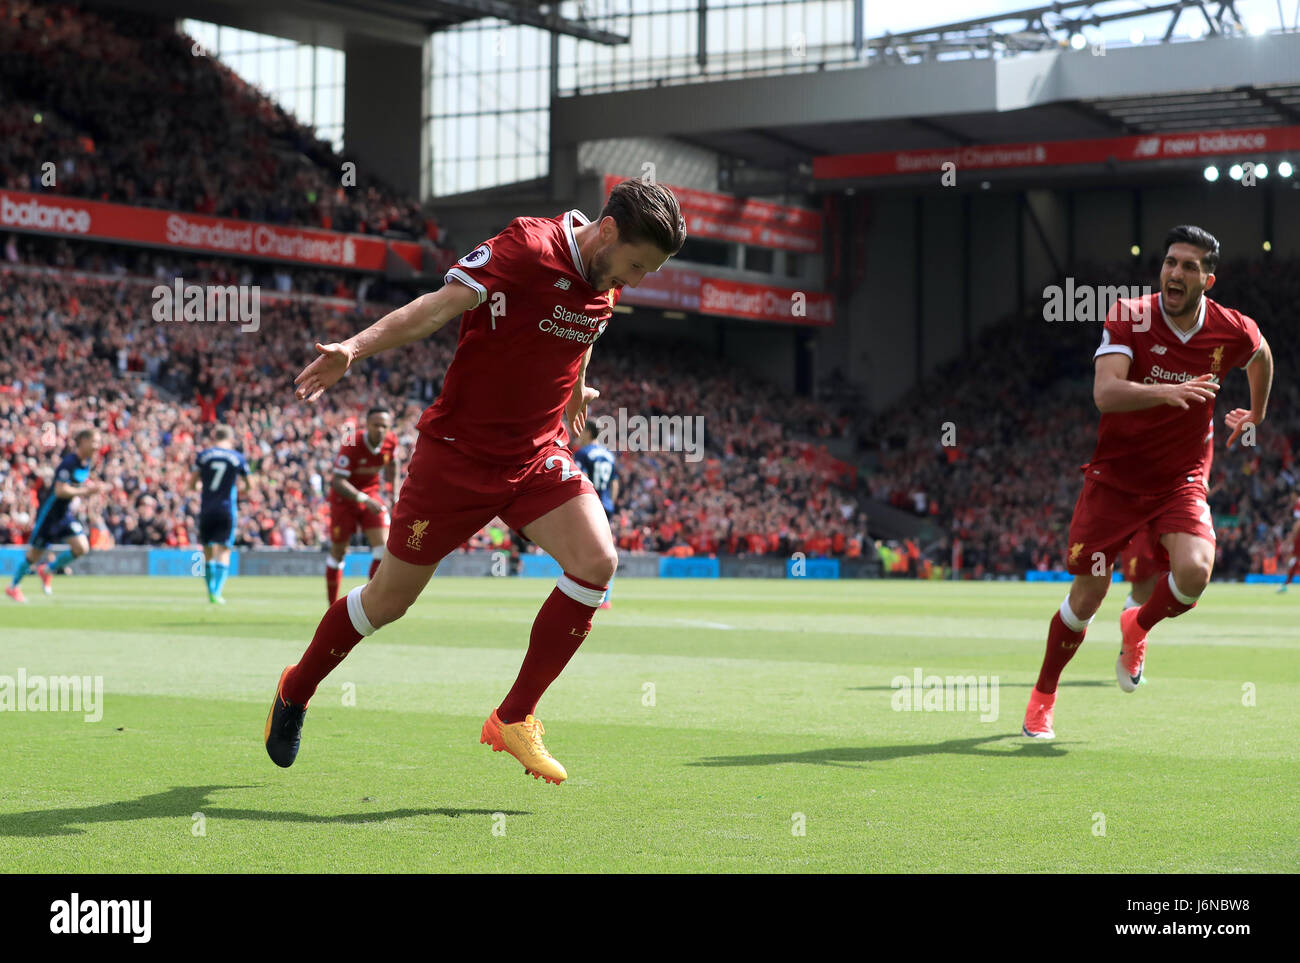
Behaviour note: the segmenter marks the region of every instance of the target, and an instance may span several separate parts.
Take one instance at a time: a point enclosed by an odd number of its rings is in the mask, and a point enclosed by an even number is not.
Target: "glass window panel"
[[[477,139],[478,131],[478,116],[470,115],[456,118],[455,145],[459,156],[467,156],[467,152],[471,150]]]
[[[313,77],[316,84],[328,86],[339,82],[341,78],[336,75],[335,68],[337,58],[333,56],[334,52],[321,48],[312,48],[313,68],[314,72]]]
[[[318,122],[332,122],[335,118],[335,105],[339,88],[318,88],[315,92],[313,109],[315,118]]]

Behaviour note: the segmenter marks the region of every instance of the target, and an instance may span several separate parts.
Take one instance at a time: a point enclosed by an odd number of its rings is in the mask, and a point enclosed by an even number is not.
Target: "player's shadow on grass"
[[[1109,688],[1116,684],[1112,681],[1090,680],[1079,680],[1058,682],[1058,687],[1092,687]],[[887,685],[867,686],[849,687],[847,691],[880,691],[884,692],[899,691],[899,687]],[[1013,683],[998,681],[999,688],[1032,688],[1037,682]]]
[[[455,818],[462,816],[503,814],[523,816],[531,812],[494,809],[465,809],[449,807],[392,810],[343,814],[334,816],[294,812],[239,809],[209,805],[207,801],[211,793],[223,790],[259,788],[254,786],[212,786],[176,787],[168,791],[144,796],[137,799],[84,807],[58,808],[0,815],[0,837],[34,837],[80,835],[86,831],[75,827],[90,824],[161,818],[190,821],[195,813],[202,813],[206,819],[216,819],[333,824],[364,824],[411,817],[437,815]]]
[[[795,763],[852,767],[865,763],[890,761],[896,759],[939,754],[965,754],[1006,758],[1010,756],[1061,756],[1066,754],[1064,749],[1051,743],[1024,740],[1011,752],[979,748],[986,745],[1012,739],[1024,739],[1019,733],[1003,733],[998,735],[948,740],[939,743],[831,748],[803,752],[711,757],[686,764],[692,766],[717,767],[774,765]]]

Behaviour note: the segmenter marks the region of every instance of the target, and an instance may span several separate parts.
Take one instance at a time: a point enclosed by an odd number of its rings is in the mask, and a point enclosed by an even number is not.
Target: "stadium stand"
[[[179,490],[206,424],[232,423],[259,477],[241,524],[240,545],[318,546],[323,534],[329,459],[344,421],[380,399],[391,403],[407,450],[419,410],[436,396],[455,341],[451,334],[368,364],[315,409],[295,404],[287,387],[318,336],[342,338],[411,291],[349,274],[10,236],[3,241],[0,318],[10,349],[0,361],[0,542],[22,542],[53,458],[75,428],[91,422],[105,429],[113,496],[94,522],[103,543],[182,545],[192,542],[192,495]],[[826,402],[788,396],[735,367],[610,333],[588,375],[606,402],[649,414],[706,412],[705,458],[695,463],[669,452],[623,453],[619,462],[626,495],[614,523],[620,548],[690,554],[858,555],[878,550],[887,571],[922,575],[956,563],[966,577],[1004,576],[1059,567],[1078,479],[1058,466],[1086,459],[1096,434],[1090,377],[1094,327],[1050,325],[1035,311],[986,330],[971,354],[926,380],[898,405],[874,417],[829,384]],[[214,58],[197,57],[171,23],[146,16],[19,0],[0,0],[0,186],[342,231],[447,241],[419,203],[364,175],[357,191],[338,188],[342,155]],[[1218,574],[1231,577],[1275,567],[1290,521],[1300,429],[1293,383],[1280,383],[1257,451],[1218,454],[1210,499],[1220,529]],[[273,293],[255,347],[235,332],[149,321],[149,286],[179,274],[198,282],[256,284]],[[1300,290],[1300,265],[1280,259],[1226,264],[1213,295],[1281,334]],[[923,518],[924,533],[870,545],[865,506],[872,499]],[[1149,283],[1153,264],[1077,265],[1070,273],[1080,283]],[[853,435],[872,468],[862,472],[825,454],[820,442]],[[934,411],[950,411],[958,444],[943,446]],[[1297,358],[1293,339],[1271,338],[1279,369]],[[1219,409],[1243,403],[1245,382],[1229,378]],[[41,163],[55,161],[56,185],[41,184]],[[501,544],[485,529],[470,545]],[[100,387],[90,398],[76,389],[89,383]]]
[[[439,241],[439,227],[418,205],[358,170],[357,189],[344,191],[339,184],[344,157],[216,59],[192,54],[192,43],[164,19],[58,4],[0,1],[0,186],[261,221]],[[50,160],[57,166],[55,186],[43,186],[41,165]]]
[[[436,395],[455,344],[452,332],[370,362],[314,407],[294,402],[289,386],[316,336],[338,340],[382,314],[386,306],[291,293],[266,301],[257,339],[242,338],[237,327],[151,321],[153,278],[13,263],[0,270],[0,320],[13,348],[0,364],[0,449],[11,469],[0,483],[0,540],[20,542],[46,480],[42,474],[76,428],[92,422],[106,432],[106,476],[116,487],[110,503],[92,523],[121,544],[187,545],[192,541],[192,494],[180,491],[206,425],[222,420],[233,425],[258,479],[240,527],[240,544],[279,547],[321,545],[330,461],[346,420],[381,400],[393,405],[402,443],[409,452],[418,414]],[[627,495],[614,526],[623,549],[691,553],[857,555],[866,541],[865,520],[853,491],[838,484],[842,474],[791,428],[850,423],[813,402],[788,397],[738,371],[701,358],[685,361],[664,346],[631,341],[600,352],[588,381],[620,406],[650,414],[686,410],[707,412],[704,458],[692,463],[681,451],[624,453],[619,466]],[[227,282],[246,267],[210,258],[184,267],[195,283]],[[100,388],[89,398],[77,389],[88,383]],[[157,275],[172,277],[174,258]],[[491,544],[486,531],[472,545]]]

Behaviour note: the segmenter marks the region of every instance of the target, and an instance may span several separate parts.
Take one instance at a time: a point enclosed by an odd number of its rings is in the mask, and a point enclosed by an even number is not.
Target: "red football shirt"
[[[378,447],[373,449],[369,446],[367,434],[362,428],[354,444],[342,446],[333,464],[333,472],[346,478],[358,490],[368,495],[377,495],[379,488],[379,474],[384,467],[392,461],[397,447],[397,437],[391,430],[383,439]]]
[[[478,294],[478,305],[462,315],[457,348],[438,398],[421,418],[417,428],[432,437],[450,441],[474,457],[500,464],[520,464],[545,445],[563,438],[562,414],[574,387],[585,351],[604,331],[619,297],[620,287],[598,292],[589,285],[573,230],[588,221],[580,212],[570,211],[554,218],[521,217],[458,261],[446,274],[446,280],[466,284]]]
[[[1118,300],[1107,316],[1102,341],[1093,358],[1120,352],[1131,359],[1127,380],[1144,384],[1182,383],[1204,374],[1218,374],[1220,382],[1228,370],[1246,365],[1261,348],[1261,334],[1253,319],[1203,297],[1195,327],[1182,333],[1163,313],[1159,292],[1143,298]],[[1213,452],[1214,403],[1191,404],[1187,410],[1167,405],[1136,411],[1101,414],[1095,453],[1084,469],[1088,476],[1123,491],[1146,494],[1168,491],[1196,478],[1208,479]]]

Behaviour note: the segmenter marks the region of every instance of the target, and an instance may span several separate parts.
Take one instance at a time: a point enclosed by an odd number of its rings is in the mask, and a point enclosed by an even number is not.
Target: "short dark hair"
[[[213,438],[217,441],[223,441],[232,440],[235,436],[234,430],[229,425],[218,425],[213,431]]]
[[[367,420],[373,415],[382,413],[385,414],[391,414],[391,410],[388,406],[378,405],[380,406],[373,407],[368,411],[366,416]]]
[[[675,255],[686,241],[686,226],[677,201],[670,190],[656,184],[648,184],[636,179],[628,179],[614,186],[600,214],[600,220],[608,216],[615,220],[621,242],[635,244],[649,242],[670,256]]]
[[[85,439],[94,437],[98,430],[94,428],[84,428],[76,433],[74,440],[75,444],[80,445]]]
[[[1200,260],[1206,272],[1211,274],[1215,272],[1219,261],[1220,246],[1218,240],[1206,230],[1192,225],[1180,225],[1171,229],[1167,234],[1165,240],[1166,251],[1174,243],[1186,243],[1201,249],[1205,252]]]

